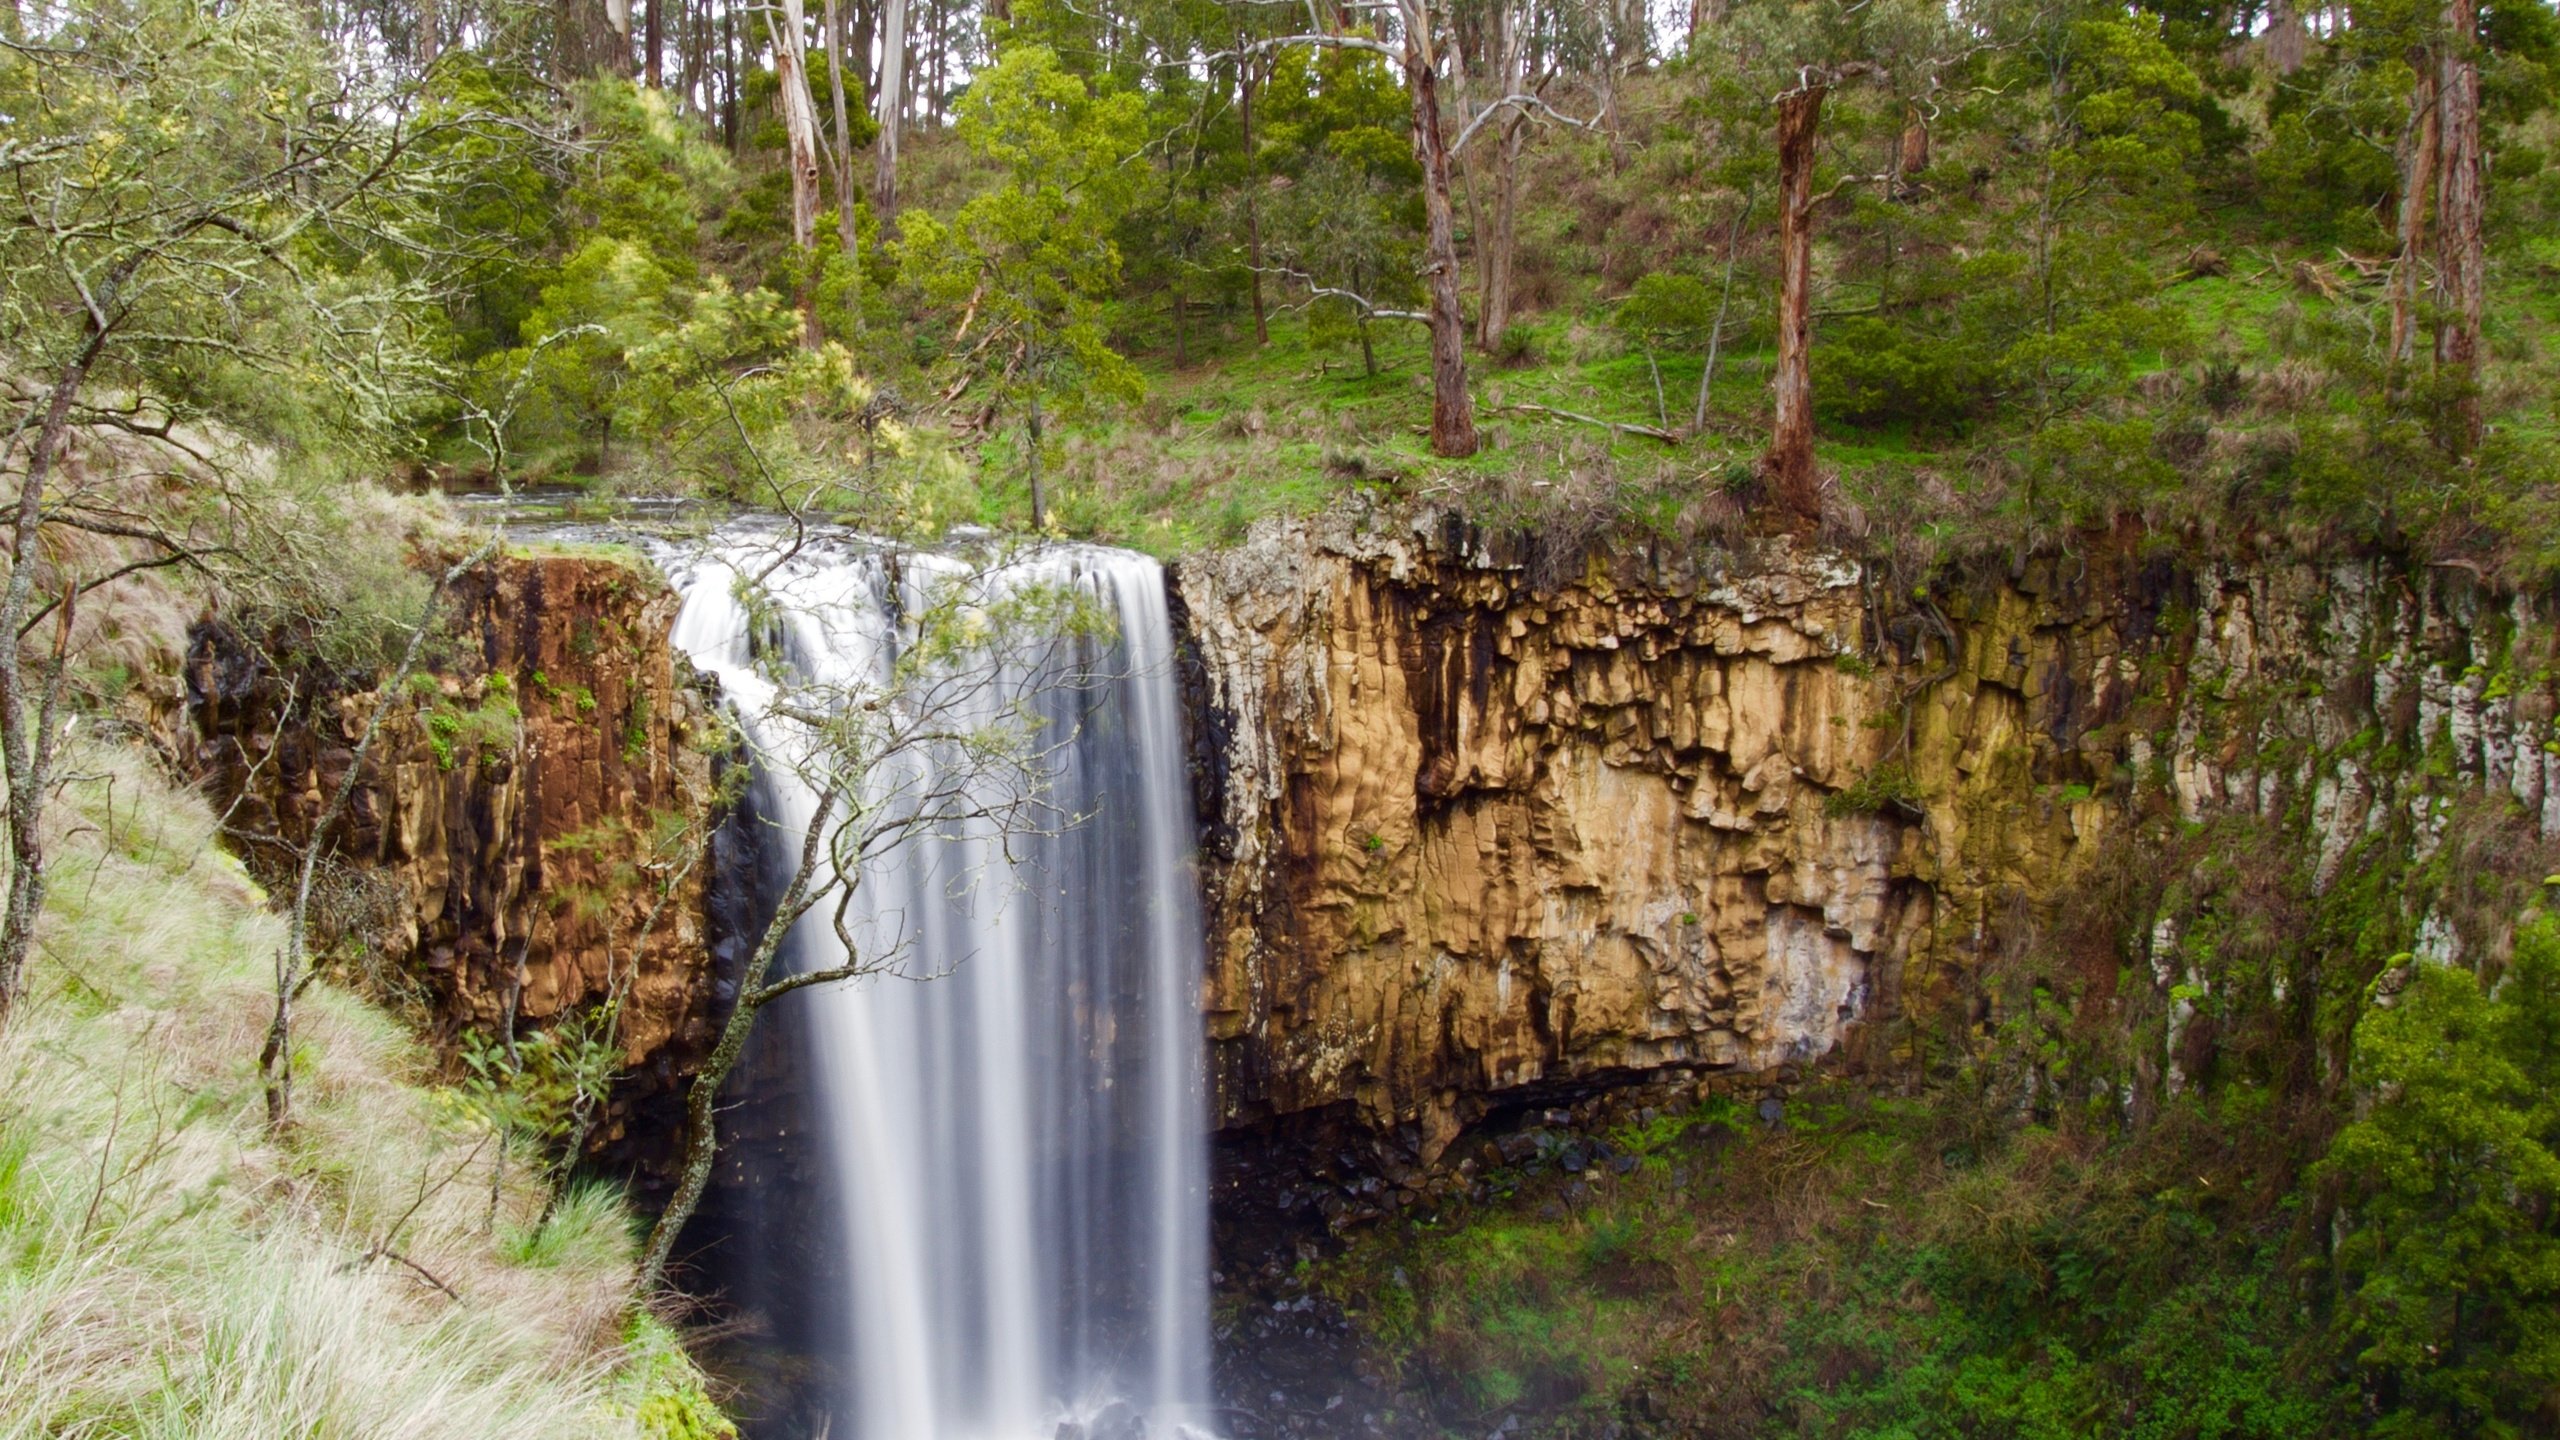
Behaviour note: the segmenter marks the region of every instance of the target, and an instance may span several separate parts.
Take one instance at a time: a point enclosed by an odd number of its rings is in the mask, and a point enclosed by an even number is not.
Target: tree
[[[2543,917],[2518,929],[2508,973],[2489,991],[2469,971],[2399,957],[2356,1026],[2352,1063],[2359,1113],[2333,1140],[2320,1172],[2338,1187],[2340,1240],[2334,1257],[2344,1301],[2343,1330],[2358,1348],[2354,1358],[2387,1434],[2522,1434],[2540,1428],[2560,1379],[2560,1103],[2560,926]]]
[[[212,565],[216,550],[65,465],[81,436],[122,436],[188,448],[187,422],[214,410],[255,439],[292,449],[374,449],[424,409],[435,367],[412,320],[431,306],[442,246],[429,239],[442,182],[431,135],[475,126],[469,112],[422,120],[419,94],[409,82],[338,75],[287,4],[260,0],[220,9],[138,0],[83,7],[48,34],[0,45],[0,108],[13,122],[0,154],[9,182],[0,207],[0,265],[11,278],[0,311],[0,350],[11,366],[0,470],[17,481],[6,524],[11,566],[0,600],[0,753],[8,789],[9,895],[0,922],[0,1014],[17,993],[46,889],[43,813],[53,790],[80,598],[138,565]],[[101,567],[78,563],[75,532],[138,547],[136,558]]]
[[[1658,426],[1670,425],[1657,357],[1659,349],[1708,339],[1710,349],[1709,367],[1713,364],[1714,345],[1721,327],[1723,298],[1711,292],[1705,283],[1690,275],[1659,272],[1642,277],[1613,315],[1613,325],[1637,345],[1645,357],[1655,393]],[[1702,413],[1707,385],[1702,382],[1699,405]]]
[[[820,177],[818,127],[806,64],[806,16],[802,0],[779,0],[780,20],[772,8],[764,11],[767,30],[773,46],[779,99],[787,137],[786,162],[790,178],[792,242],[804,274],[801,286],[804,345],[814,350],[824,338],[818,315],[817,258],[814,253]]]
[[[1840,4],[1833,0],[1774,0],[1735,17],[1717,37],[1749,76],[1768,86],[1775,124],[1778,289],[1774,315],[1777,338],[1771,440],[1764,464],[1777,508],[1789,524],[1807,528],[1819,519],[1820,493],[1813,452],[1812,322],[1815,285],[1815,210],[1839,188],[1816,189],[1824,108],[1835,89],[1867,81],[1905,95],[1920,88],[1916,78],[1942,65],[1948,26],[1944,8],[1893,0]]]
[[[1314,32],[1265,38],[1244,46],[1240,54],[1247,57],[1303,47],[1364,52],[1385,58],[1400,68],[1409,115],[1409,138],[1418,171],[1423,212],[1421,274],[1430,347],[1433,399],[1430,441],[1434,454],[1455,459],[1475,454],[1479,443],[1466,376],[1466,341],[1451,196],[1451,143],[1443,131],[1439,92],[1444,11],[1431,0],[1394,0],[1398,39],[1394,45],[1370,33]]]
[[[1004,575],[999,555],[928,581],[912,604],[897,655],[882,673],[833,681],[769,672],[771,692],[752,721],[760,764],[791,777],[807,811],[777,818],[796,847],[794,867],[737,981],[736,998],[709,1056],[687,1084],[684,1144],[677,1188],[651,1228],[640,1262],[640,1294],[659,1288],[681,1233],[705,1192],[718,1151],[718,1094],[767,1006],[804,988],[896,975],[909,938],[903,926],[866,927],[860,909],[868,869],[913,838],[967,831],[1004,841],[1066,823],[1046,806],[1049,765],[1068,737],[1043,734],[1032,719],[1032,702],[1047,689],[1083,683],[1063,662],[1063,647],[1095,634],[1098,621],[1080,596],[1061,587],[1016,581]],[[732,567],[737,592],[750,615],[778,602],[772,586],[788,587],[797,544],[788,543],[749,571]],[[833,942],[827,963],[779,974],[785,949],[804,927]]]
[[[1537,125],[1557,117],[1542,96],[1569,66],[1601,75],[1603,95],[1608,95],[1616,17],[1604,7],[1523,0],[1494,0],[1475,12],[1472,65],[1491,81],[1492,91],[1485,108],[1470,115],[1453,150],[1466,153],[1470,139],[1490,176],[1489,216],[1481,206],[1474,226],[1480,285],[1477,337],[1480,347],[1492,350],[1511,325],[1518,214],[1522,194],[1521,157]],[[1457,76],[1462,111],[1467,110],[1468,54],[1462,45]],[[1480,162],[1469,160],[1471,174]]]
[[[1378,319],[1428,322],[1424,311],[1387,307],[1416,303],[1420,294],[1413,275],[1415,239],[1399,212],[1410,207],[1410,192],[1338,156],[1325,155],[1306,165],[1271,207],[1273,254],[1283,273],[1305,286],[1313,336],[1338,339],[1345,322],[1360,351],[1365,375],[1378,373],[1370,325]]]
[[[2434,74],[2435,134],[2440,153],[2435,166],[2437,307],[2440,315],[2434,342],[2439,384],[2450,387],[2450,415],[2443,437],[2454,454],[2467,454],[2479,445],[2484,425],[2479,389],[2480,338],[2485,302],[2485,219],[2487,194],[2478,48],[2479,11],[2476,0],[2446,0]]]
[[[1411,98],[1413,143],[1422,174],[1424,209],[1424,279],[1428,300],[1433,398],[1430,436],[1433,453],[1450,459],[1474,455],[1479,445],[1465,367],[1464,319],[1460,297],[1450,190],[1450,151],[1442,133],[1438,95],[1440,60],[1437,11],[1431,0],[1397,0],[1405,84]]]
[[[976,329],[977,339],[961,360],[961,388],[983,375],[1022,413],[1033,528],[1046,525],[1041,456],[1049,422],[1108,398],[1134,399],[1142,388],[1137,373],[1107,342],[1103,308],[1122,267],[1114,232],[1133,195],[1138,170],[1124,162],[1139,148],[1143,109],[1136,95],[1096,96],[1044,46],[1017,46],[976,79],[963,99],[959,135],[1001,178],[961,207],[948,223],[921,213],[911,217],[898,245],[903,264],[930,299],[965,310],[955,346]]]
[[[905,102],[908,0],[882,0],[884,18],[876,117],[874,206],[885,229],[897,211],[897,171]]]

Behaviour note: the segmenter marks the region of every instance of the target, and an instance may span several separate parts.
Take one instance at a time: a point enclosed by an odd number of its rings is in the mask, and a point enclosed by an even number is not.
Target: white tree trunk
[[[874,203],[876,212],[884,224],[895,213],[900,132],[904,106],[905,53],[907,46],[907,0],[884,0],[881,46],[880,83],[877,98],[878,135],[875,145]]]

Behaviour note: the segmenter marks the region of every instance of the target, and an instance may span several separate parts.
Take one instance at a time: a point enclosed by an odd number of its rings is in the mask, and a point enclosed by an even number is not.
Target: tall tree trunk
[[[1518,206],[1520,189],[1519,156],[1524,145],[1527,121],[1516,112],[1500,125],[1495,139],[1489,223],[1479,237],[1481,278],[1479,344],[1489,351],[1496,348],[1512,320]]]
[[[2428,248],[2428,215],[2431,204],[2438,148],[2435,82],[2431,60],[2421,50],[2410,57],[2417,76],[2410,98],[2410,112],[2398,145],[2399,186],[2395,265],[2391,276],[2390,383],[2396,393],[2404,383],[2413,357],[2417,305],[2422,292],[2421,274]]]
[[[939,130],[946,117],[946,98],[949,91],[947,66],[948,60],[950,19],[947,7],[939,0],[930,6],[930,60],[926,72],[927,79],[926,112],[930,126]]]
[[[728,0],[722,10],[722,46],[726,63],[722,97],[722,125],[724,141],[733,156],[739,153],[741,144],[740,83],[743,68],[737,33],[735,0]]]
[[[2302,14],[2291,0],[2272,0],[2268,10],[2267,23],[2262,43],[2264,55],[2271,70],[2279,76],[2291,76],[2302,67],[2307,53],[2307,38]]]
[[[1263,279],[1264,254],[1258,212],[1259,199],[1258,160],[1253,136],[1254,58],[1248,55],[1239,61],[1239,109],[1244,171],[1244,212],[1247,239],[1250,293],[1257,346],[1267,346],[1269,339]],[[1239,34],[1239,50],[1243,45],[1243,37]]]
[[[551,64],[551,79],[565,85],[587,78],[587,64],[584,40],[586,26],[584,21],[585,5],[581,0],[558,0],[553,9],[553,26]]]
[[[850,142],[848,101],[844,79],[845,49],[840,0],[825,0],[836,165],[835,184],[838,203],[838,235],[841,251],[849,261],[858,259],[856,200],[853,187],[853,163]]]
[[[604,0],[602,7],[603,28],[592,32],[589,52],[594,64],[594,74],[627,77],[632,73],[632,29],[631,0]]]
[[[1027,410],[1027,439],[1028,481],[1033,531],[1045,531],[1046,511],[1042,471],[1042,449],[1044,441],[1044,421],[1038,382],[1035,376],[1030,388]]]
[[[877,97],[879,130],[875,145],[874,208],[885,233],[896,211],[900,132],[904,107],[908,0],[884,0],[880,82]]]
[[[440,55],[441,27],[436,0],[418,0],[416,15],[415,54],[421,70],[431,67]],[[13,18],[16,10],[16,0],[11,0],[7,8]],[[9,33],[15,35],[14,18],[9,27]]]
[[[2440,381],[2454,385],[2451,444],[2457,452],[2468,453],[2482,438],[2483,416],[2479,385],[2479,351],[2485,292],[2484,212],[2485,192],[2478,67],[2473,53],[2476,42],[2476,0],[2450,0],[2445,9],[2445,40],[2437,78],[2439,164],[2437,244],[2438,323],[2436,353]]]
[[[817,122],[805,71],[805,14],[801,0],[781,0],[782,21],[777,29],[772,10],[764,12],[774,48],[779,102],[787,136],[787,160],[791,177],[793,242],[807,271],[802,283],[803,337],[805,347],[816,350],[823,337],[817,311],[814,248],[821,175],[817,139]]]
[[[684,89],[692,103],[694,113],[708,123],[716,114],[715,95],[708,72],[709,0],[683,0],[683,39],[679,49],[682,58]]]
[[[1490,168],[1490,215],[1477,214],[1475,230],[1480,283],[1478,343],[1489,352],[1509,326],[1518,192],[1518,161],[1526,119],[1513,109],[1496,125]],[[1484,56],[1493,79],[1491,104],[1497,104],[1526,88],[1528,16],[1518,12],[1510,0],[1504,0],[1483,11],[1481,43],[1490,53]],[[1473,161],[1469,162],[1471,178],[1476,172]],[[1462,113],[1473,107],[1462,102]]]
[[[664,25],[663,10],[669,0],[646,0],[644,39],[644,85],[653,90],[664,88]]]
[[[1413,144],[1423,175],[1426,229],[1425,277],[1428,288],[1433,404],[1431,440],[1434,453],[1448,459],[1473,455],[1480,446],[1466,378],[1465,331],[1454,242],[1448,148],[1440,126],[1434,19],[1428,0],[1401,0],[1404,68],[1412,112]]]
[[[1810,303],[1812,284],[1813,184],[1820,113],[1827,93],[1823,86],[1809,85],[1783,94],[1778,101],[1777,138],[1780,197],[1779,279],[1774,425],[1767,466],[1778,504],[1789,520],[1806,526],[1818,521],[1820,504],[1813,454],[1812,396],[1810,378]]]

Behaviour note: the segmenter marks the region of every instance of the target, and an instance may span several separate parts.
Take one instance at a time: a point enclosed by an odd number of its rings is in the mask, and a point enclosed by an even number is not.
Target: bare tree
[[[495,555],[499,542],[494,534],[438,575],[407,635],[399,660],[384,685],[339,781],[302,846],[289,910],[285,944],[276,955],[273,976],[273,1004],[259,1059],[269,1128],[281,1130],[292,1123],[292,1032],[296,1003],[316,973],[309,965],[310,909],[319,869],[329,849],[329,834],[346,812],[365,774],[365,764],[389,716],[402,702],[407,683],[437,622],[437,608],[445,592],[466,574]]]
[[[897,656],[874,673],[833,680],[766,671],[770,691],[749,721],[760,765],[806,800],[805,814],[770,817],[791,841],[796,863],[736,983],[735,1000],[711,1052],[687,1086],[685,1139],[676,1190],[650,1232],[639,1264],[642,1294],[661,1285],[679,1237],[707,1189],[718,1147],[717,1102],[764,1009],[799,989],[899,975],[911,935],[902,923],[865,915],[874,868],[898,849],[925,838],[965,834],[987,840],[1007,857],[1015,840],[1072,823],[1048,803],[1050,762],[1071,737],[1046,732],[1034,707],[1042,693],[1089,682],[1061,657],[1097,627],[1089,606],[1071,591],[1010,577],[999,555],[924,583],[914,595]],[[750,618],[777,603],[770,584],[789,573],[802,545],[795,530],[768,559],[723,562]],[[821,962],[785,973],[782,962],[798,933],[832,940]]]

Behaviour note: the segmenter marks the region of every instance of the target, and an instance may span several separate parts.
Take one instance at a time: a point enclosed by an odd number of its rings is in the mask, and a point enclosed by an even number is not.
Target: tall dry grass
[[[0,1038],[0,1436],[273,1437],[691,1436],[720,1433],[694,1372],[653,1325],[625,1333],[631,1246],[626,1213],[611,1191],[578,1196],[539,1238],[528,1233],[541,1198],[519,1181],[491,1196],[491,1148],[461,1108],[438,1098],[422,1053],[390,1017],[324,982],[307,991],[295,1052],[301,1120],[282,1138],[266,1133],[255,1062],[281,924],[234,862],[214,847],[214,820],[198,796],[170,785],[135,748],[94,742],[76,749],[56,822],[54,883],[30,991]]]

